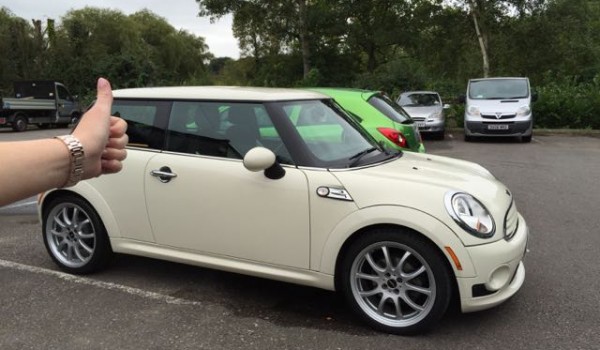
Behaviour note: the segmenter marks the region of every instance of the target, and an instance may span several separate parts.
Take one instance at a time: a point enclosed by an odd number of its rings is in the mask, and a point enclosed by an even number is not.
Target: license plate
[[[488,126],[487,124],[487,129],[490,130],[507,130],[509,129],[509,125],[505,124],[489,124]]]
[[[417,122],[416,124],[418,128],[422,128],[425,127],[425,122]]]

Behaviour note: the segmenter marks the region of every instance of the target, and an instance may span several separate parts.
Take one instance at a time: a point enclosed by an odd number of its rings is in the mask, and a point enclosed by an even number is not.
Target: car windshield
[[[436,106],[441,105],[441,100],[438,94],[432,93],[412,93],[410,94],[402,95],[400,100],[400,104],[405,107],[423,107]]]
[[[469,85],[469,98],[474,99],[510,99],[525,98],[529,96],[528,84],[526,79],[492,79],[488,80],[472,80]]]
[[[398,152],[390,152],[381,148],[372,137],[368,134],[332,100],[309,100],[307,101],[291,101],[272,103],[270,107],[276,115],[284,117],[274,120],[275,126],[287,131],[280,132],[287,135],[287,142],[293,142],[298,146],[293,148],[303,151],[295,153],[296,164],[305,166],[331,168],[346,168],[374,163],[397,156]]]
[[[369,98],[368,102],[380,112],[393,121],[400,123],[406,124],[412,122],[412,120],[408,114],[403,110],[401,106],[394,102],[386,96],[377,94]]]

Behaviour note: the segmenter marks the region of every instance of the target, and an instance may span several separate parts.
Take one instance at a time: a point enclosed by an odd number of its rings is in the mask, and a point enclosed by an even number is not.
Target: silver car
[[[448,104],[443,104],[440,96],[437,92],[431,91],[409,91],[401,94],[397,100],[398,104],[406,111],[417,124],[421,133],[434,135],[437,139],[443,139],[445,130],[445,115],[444,110],[450,107]]]

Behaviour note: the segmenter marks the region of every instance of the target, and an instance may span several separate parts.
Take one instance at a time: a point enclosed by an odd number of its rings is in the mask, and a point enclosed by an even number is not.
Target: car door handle
[[[169,182],[172,178],[176,178],[177,174],[173,173],[169,167],[165,166],[164,166],[157,170],[153,170],[150,172],[150,176],[151,175],[158,178],[161,182],[165,183]]]

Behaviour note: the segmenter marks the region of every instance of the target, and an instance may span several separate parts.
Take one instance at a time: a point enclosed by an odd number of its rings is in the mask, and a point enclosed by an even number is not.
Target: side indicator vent
[[[348,201],[353,201],[352,197],[349,194],[345,189],[341,188],[338,188],[322,186],[317,189],[317,193],[320,197],[329,198]]]

